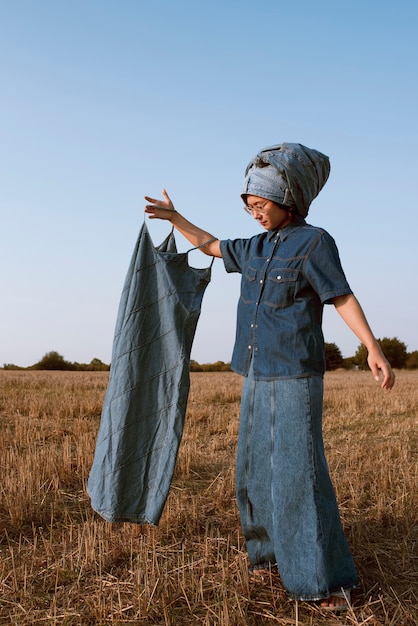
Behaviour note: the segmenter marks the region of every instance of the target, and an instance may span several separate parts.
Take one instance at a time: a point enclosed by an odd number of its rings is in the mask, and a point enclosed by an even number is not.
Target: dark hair
[[[291,214],[292,222],[297,222],[299,219],[300,215],[296,207],[282,204],[275,202],[274,202],[278,207],[284,210],[289,212]]]

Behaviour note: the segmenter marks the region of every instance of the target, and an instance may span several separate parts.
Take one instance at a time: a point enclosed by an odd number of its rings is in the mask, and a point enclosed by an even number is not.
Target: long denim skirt
[[[284,586],[291,597],[302,600],[316,600],[329,597],[334,591],[353,588],[358,584],[356,569],[342,528],[334,490],[330,478],[323,445],[322,430],[323,382],[321,376],[285,380],[255,381],[251,370],[244,382],[241,409],[236,471],[237,500],[251,568],[256,569],[277,565]]]

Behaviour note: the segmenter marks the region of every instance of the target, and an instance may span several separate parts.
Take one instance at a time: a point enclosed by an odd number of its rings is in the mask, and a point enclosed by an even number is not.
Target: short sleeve
[[[340,261],[339,253],[334,239],[326,231],[322,231],[320,236],[314,243],[307,256],[303,269],[306,278],[319,296],[323,304],[330,304],[335,297],[352,294],[353,293],[348,283]]]
[[[245,262],[248,257],[250,244],[251,240],[241,239],[236,239],[232,240],[220,240],[220,248],[225,268],[228,273],[233,273],[235,272],[242,273],[242,268]]]

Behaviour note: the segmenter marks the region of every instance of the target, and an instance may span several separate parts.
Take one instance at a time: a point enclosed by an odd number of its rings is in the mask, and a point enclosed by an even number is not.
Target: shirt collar
[[[267,239],[269,242],[275,239],[277,234],[280,236],[281,241],[285,241],[286,238],[294,231],[298,228],[306,224],[304,217],[299,217],[298,221],[293,223],[293,222],[289,224],[282,229],[278,230],[269,230],[267,234]]]

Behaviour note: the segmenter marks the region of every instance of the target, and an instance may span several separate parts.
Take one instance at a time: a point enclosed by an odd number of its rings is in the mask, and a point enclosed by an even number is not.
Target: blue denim
[[[326,183],[330,170],[329,158],[320,152],[297,143],[284,143],[262,149],[250,162],[246,169],[242,195],[245,204],[247,195],[253,195],[272,200],[279,204],[296,207],[301,216],[306,217],[311,203]]]
[[[341,266],[337,248],[333,239],[325,230],[307,224],[302,217],[298,223],[289,225],[279,231],[268,231],[248,239],[225,240],[220,243],[226,271],[242,273],[241,292],[238,307],[235,345],[231,365],[236,372],[246,376],[252,359],[255,378],[262,380],[299,377],[311,375],[323,375],[325,367],[324,344],[322,329],[323,305],[331,302],[335,297],[352,293]]]
[[[144,222],[128,270],[120,302],[114,338],[110,376],[103,408],[93,463],[88,482],[88,490],[93,508],[107,521],[158,524],[168,495],[182,434],[190,384],[190,354],[204,294],[211,277],[211,268],[197,269],[189,267],[187,253],[177,254],[174,236],[172,232],[158,248],[154,247]]]
[[[341,525],[335,494],[329,475],[322,439],[322,414],[323,380],[320,376],[292,379],[278,379],[274,381],[255,381],[251,370],[244,382],[241,409],[236,471],[236,488],[242,528],[252,568],[264,568],[277,564],[282,581],[289,595],[299,600],[316,600],[328,597],[333,591],[352,588],[358,584],[357,573]]]

